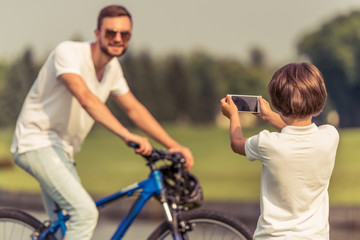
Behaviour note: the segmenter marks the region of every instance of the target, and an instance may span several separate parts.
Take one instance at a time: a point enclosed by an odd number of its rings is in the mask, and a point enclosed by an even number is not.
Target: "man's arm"
[[[96,96],[92,93],[83,80],[79,75],[70,73],[61,74],[59,78],[68,89],[74,96],[80,104],[86,111],[95,121],[103,126],[115,134],[127,143],[131,141],[136,142],[140,147],[136,151],[142,154],[150,154],[152,149],[151,145],[146,138],[136,135],[132,133],[120,123],[103,102]]]
[[[159,123],[152,115],[143,104],[141,104],[131,92],[129,92],[123,95],[117,95],[113,97],[117,103],[122,109],[137,126],[149,136],[166,147],[172,152],[180,152],[184,156],[186,160],[186,164],[187,168],[191,168],[194,162],[193,157],[189,149],[181,145],[167,134],[167,133]]]

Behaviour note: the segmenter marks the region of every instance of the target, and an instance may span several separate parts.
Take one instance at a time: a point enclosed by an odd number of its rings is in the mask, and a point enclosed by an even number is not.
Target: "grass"
[[[259,195],[261,166],[260,162],[250,162],[246,158],[233,153],[229,148],[228,129],[221,129],[212,125],[206,126],[179,126],[169,125],[165,127],[172,136],[192,149],[196,161],[192,171],[200,180],[204,189],[205,198],[209,200],[225,200],[258,201]],[[103,195],[111,193],[126,185],[147,177],[148,172],[141,157],[134,154],[132,149],[128,148],[118,138],[99,127],[93,130],[85,142],[81,151],[76,157],[78,170],[85,188],[94,195]],[[360,187],[356,179],[360,174],[360,163],[357,159],[360,155],[360,129],[348,129],[340,131],[340,142],[334,171],[329,190],[331,203],[353,205],[360,204]],[[17,167],[0,169],[0,190],[39,192],[38,183],[22,170]],[[9,148],[12,136],[12,129],[0,130],[0,160],[10,158]],[[255,134],[258,130],[244,130],[247,137]],[[162,147],[154,143],[155,147]]]
[[[359,175],[360,177],[360,163],[359,159],[360,153],[360,129],[345,129],[340,131],[340,139],[335,166],[332,177],[329,189],[331,201],[335,203],[356,204],[360,204],[360,186],[358,180]]]

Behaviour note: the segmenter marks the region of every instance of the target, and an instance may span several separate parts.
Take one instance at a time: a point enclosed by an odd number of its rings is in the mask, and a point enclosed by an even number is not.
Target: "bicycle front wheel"
[[[183,239],[194,240],[225,240],[229,239],[234,240],[252,240],[252,235],[245,225],[236,219],[230,216],[220,212],[209,210],[192,210],[194,211],[184,212],[178,216],[178,221],[180,225],[186,224],[189,228],[183,235]],[[173,240],[171,228],[168,223],[164,222],[151,234],[148,240]]]
[[[44,229],[44,225],[39,221],[37,219],[26,213],[15,209],[0,209],[0,240],[27,240],[36,239],[36,235],[43,229]],[[49,235],[45,240],[55,240],[54,235]]]

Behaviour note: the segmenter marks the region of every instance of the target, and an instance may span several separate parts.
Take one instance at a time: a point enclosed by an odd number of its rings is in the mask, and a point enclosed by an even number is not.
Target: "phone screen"
[[[259,113],[259,105],[258,96],[242,95],[231,95],[231,97],[237,107],[239,112],[244,112]]]

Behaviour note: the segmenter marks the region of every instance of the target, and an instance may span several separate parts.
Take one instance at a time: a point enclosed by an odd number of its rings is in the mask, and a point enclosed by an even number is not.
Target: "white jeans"
[[[97,223],[98,217],[98,211],[93,200],[82,186],[72,160],[61,148],[55,147],[48,147],[20,154],[14,154],[15,163],[36,178],[39,182],[42,190],[42,194],[45,208],[51,220],[56,220],[56,215],[54,212],[55,206],[55,202],[70,215],[70,220],[67,226],[68,228],[63,240],[90,240]]]

